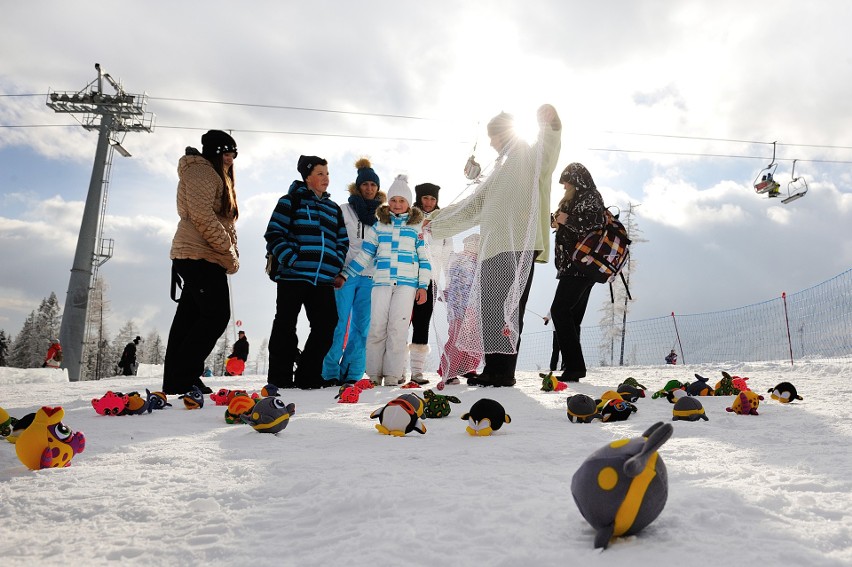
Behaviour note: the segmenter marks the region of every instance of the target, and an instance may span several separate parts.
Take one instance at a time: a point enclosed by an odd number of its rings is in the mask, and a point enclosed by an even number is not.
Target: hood
[[[424,219],[424,214],[418,207],[411,207],[408,213],[409,216],[406,222],[406,225],[413,225],[421,223]],[[387,224],[391,224],[391,213],[387,204],[380,206],[376,213],[380,223]]]

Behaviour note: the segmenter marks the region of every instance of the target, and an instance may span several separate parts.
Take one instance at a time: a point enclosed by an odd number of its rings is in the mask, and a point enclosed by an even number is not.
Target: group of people
[[[276,310],[269,342],[269,383],[282,388],[311,389],[357,381],[366,374],[375,384],[396,386],[404,381],[407,361],[412,382],[425,385],[425,364],[429,351],[429,327],[436,299],[447,302],[449,334],[437,373],[450,384],[462,377],[473,386],[513,386],[526,305],[536,263],[549,262],[550,231],[555,230],[555,258],[558,282],[551,313],[564,365],[562,380],[577,381],[587,373],[579,343],[580,327],[593,282],[571,258],[574,244],[589,232],[604,226],[604,204],[587,169],[579,163],[569,164],[558,179],[566,190],[555,213],[550,212],[551,185],[561,146],[561,121],[553,105],[544,105],[538,109],[539,137],[532,145],[517,137],[512,116],[501,112],[488,123],[487,132],[497,157],[492,171],[465,200],[439,208],[439,185],[424,182],[411,188],[407,176],[398,174],[385,192],[369,159],[358,159],[346,203],[337,203],[330,197],[328,162],[319,156],[301,156],[296,166],[300,176],[276,203],[264,235],[277,289]],[[227,276],[239,270],[236,224],[238,214],[233,165],[238,153],[235,140],[226,132],[212,129],[202,136],[202,152],[190,147],[178,163],[177,209],[180,219],[172,247],[172,297],[178,304],[166,348],[163,392],[181,395],[195,386],[210,391],[201,380],[204,362],[231,318]],[[303,308],[311,328],[300,353],[297,319]],[[464,234],[462,251],[454,252],[452,238]]]

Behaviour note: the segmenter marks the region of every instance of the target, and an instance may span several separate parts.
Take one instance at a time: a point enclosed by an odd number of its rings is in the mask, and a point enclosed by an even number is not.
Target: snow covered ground
[[[385,387],[366,391],[357,405],[335,404],[335,391],[286,391],[284,401],[298,407],[287,429],[278,435],[259,434],[246,425],[226,425],[223,408],[207,400],[202,410],[189,411],[173,396],[174,407],[139,416],[98,416],[89,402],[109,390],[160,390],[161,372],[143,367],[144,376],[68,384],[62,371],[0,369],[0,406],[17,418],[44,405],[63,405],[67,425],[86,434],[86,448],[68,468],[30,471],[17,460],[13,444],[0,443],[0,565],[104,564],[117,560],[140,565],[585,565],[630,566],[740,564],[829,566],[852,565],[852,423],[846,403],[851,395],[852,362],[757,363],[708,366],[593,368],[588,378],[560,393],[542,393],[537,373],[524,373],[516,388],[486,389],[451,386],[444,391],[462,399],[447,418],[426,420],[427,434],[394,438],[378,434],[368,414],[404,391]],[[594,533],[574,504],[569,487],[573,474],[590,453],[614,439],[637,436],[657,420],[674,424],[674,436],[659,450],[669,474],[669,499],[659,518],[637,536],[615,540],[606,551],[592,549]],[[672,405],[664,399],[637,401],[639,412],[624,423],[573,424],[566,417],[565,398],[574,391],[597,396],[631,376],[655,391],[670,379],[691,380],[695,371],[716,381],[721,370],[750,378],[750,387],[767,396],[755,417],[725,412],[733,397],[701,398],[710,422],[672,422]],[[482,396],[500,400],[513,420],[489,438],[470,437],[460,416]],[[805,400],[786,405],[771,400],[765,391],[784,379],[794,383]],[[209,386],[258,390],[266,383],[263,376],[207,378]]]

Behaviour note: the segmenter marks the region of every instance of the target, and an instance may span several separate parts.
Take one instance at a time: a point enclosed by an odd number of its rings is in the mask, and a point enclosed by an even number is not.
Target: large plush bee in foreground
[[[660,514],[666,503],[668,491],[667,470],[657,451],[673,434],[673,425],[659,422],[651,426],[640,438],[617,440],[599,449],[588,457],[573,476],[571,490],[574,499],[582,515],[596,531],[594,543],[595,548],[606,548],[613,537],[636,534],[653,521]]]

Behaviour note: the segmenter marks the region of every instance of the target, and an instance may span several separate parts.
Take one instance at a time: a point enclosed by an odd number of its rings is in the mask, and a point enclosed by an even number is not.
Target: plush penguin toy
[[[645,398],[645,392],[644,390],[626,383],[622,383],[617,387],[616,392],[625,400],[634,404],[639,398]]]
[[[160,410],[166,407],[171,407],[171,405],[168,401],[167,395],[161,391],[156,391],[154,392],[149,392],[148,397],[148,401],[149,407],[153,410]]]
[[[425,400],[416,394],[412,393],[408,393],[406,394],[401,394],[398,398],[406,401],[411,404],[415,411],[418,417],[422,417],[424,413],[425,405]]]
[[[280,398],[271,396],[263,398],[255,403],[253,408],[247,413],[241,415],[241,420],[245,423],[252,426],[254,430],[263,433],[271,433],[275,434],[282,431],[287,427],[290,418],[295,412],[295,403],[285,404]]]
[[[83,452],[85,445],[85,436],[80,432],[74,432],[62,422],[65,413],[62,407],[49,407],[45,406],[37,411],[32,422],[20,435],[15,444],[18,458],[26,467],[32,470],[69,466],[74,455]]]
[[[0,407],[0,437],[8,437],[12,432],[12,428],[13,418],[9,415],[7,411]]]
[[[139,415],[152,412],[153,408],[151,408],[149,403],[150,391],[146,389],[146,396],[142,397],[138,392],[132,392],[127,395],[128,400],[122,415]]]
[[[789,403],[795,400],[804,400],[798,393],[794,385],[789,382],[781,382],[772,389],[768,390],[768,393],[771,394],[771,399],[776,400],[782,403]]]
[[[699,400],[695,397],[686,396],[678,399],[674,406],[672,411],[673,415],[672,421],[682,420],[689,421],[696,421],[700,419],[707,421],[709,420],[705,413],[703,406]]]
[[[688,385],[686,392],[690,396],[710,396],[714,395],[714,388],[709,385],[708,382],[709,378],[704,377],[696,373],[695,375],[696,381]]]
[[[375,426],[380,434],[401,437],[412,431],[416,431],[421,434],[426,434],[426,428],[423,422],[418,415],[417,408],[409,401],[401,396],[389,402],[384,406],[371,413],[370,418],[380,420]]]
[[[572,478],[571,491],[575,502],[583,516],[596,532],[594,543],[595,548],[606,548],[613,537],[636,534],[658,517],[665,505],[668,493],[667,470],[657,451],[673,434],[673,425],[659,422],[650,427],[640,438],[616,440],[592,453],[582,464]]]
[[[472,436],[490,436],[493,432],[498,430],[502,427],[503,423],[511,423],[511,419],[501,404],[493,399],[483,398],[473,404],[468,412],[461,416],[461,420],[468,420],[468,425],[466,431]]]
[[[449,396],[436,394],[431,390],[426,390],[424,393],[425,402],[423,416],[429,418],[440,418],[448,416],[451,411],[450,403],[461,403],[460,399],[455,396]]]
[[[568,397],[566,401],[567,407],[567,414],[569,421],[576,423],[589,423],[593,420],[602,418],[601,414],[597,411],[596,403],[594,399],[584,394],[575,394]]]
[[[34,413],[29,413],[18,419],[12,417],[10,421],[11,431],[5,438],[10,443],[15,444],[20,436],[34,421],[36,414]]]
[[[633,404],[620,398],[615,399],[605,399],[598,402],[596,409],[603,422],[625,421],[634,413],[639,409]]]
[[[199,387],[194,385],[191,391],[183,395],[179,395],[179,399],[182,399],[186,409],[190,410],[203,408],[204,402],[204,396]]]

